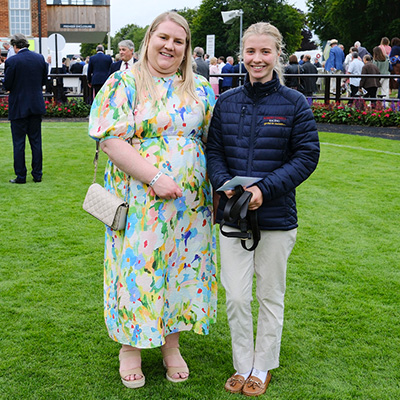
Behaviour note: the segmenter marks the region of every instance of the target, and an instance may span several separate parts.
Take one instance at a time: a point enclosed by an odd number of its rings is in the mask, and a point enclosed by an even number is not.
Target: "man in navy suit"
[[[14,34],[10,41],[15,51],[16,55],[6,60],[5,67],[4,87],[9,92],[9,116],[8,118],[11,122],[11,129],[13,142],[14,156],[14,167],[16,178],[10,180],[10,183],[25,184],[27,171],[25,161],[25,147],[26,135],[28,137],[32,153],[32,174],[34,182],[41,182],[42,178],[42,151],[41,128],[42,115],[46,112],[43,96],[42,87],[46,85],[47,75],[47,65],[42,55],[33,52],[28,49],[29,43],[23,34]]]
[[[111,64],[109,72],[109,75],[117,71],[121,70],[130,69],[137,60],[134,57],[134,50],[135,52],[134,43],[130,40],[124,40],[118,43],[119,50],[120,60]]]
[[[233,66],[234,60],[232,56],[227,56],[227,61],[224,67],[222,68],[221,73],[224,74],[229,74],[234,72],[233,70]],[[222,84],[221,93],[228,90],[232,88],[233,84],[233,77],[224,77],[223,80]]]
[[[109,71],[112,60],[110,56],[104,54],[104,46],[100,44],[96,48],[97,53],[90,57],[89,61],[88,70],[88,85],[94,89],[94,97],[103,85],[107,79],[109,75]]]

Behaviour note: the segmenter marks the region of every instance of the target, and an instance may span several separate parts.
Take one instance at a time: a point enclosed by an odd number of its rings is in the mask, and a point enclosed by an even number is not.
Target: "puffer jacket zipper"
[[[243,131],[245,115],[247,110],[247,106],[242,106],[240,116],[239,122],[239,126],[238,139],[241,140],[243,136]]]
[[[251,127],[249,140],[250,140],[248,164],[247,165],[247,176],[251,176],[253,163],[253,159],[254,143],[256,134],[255,130],[256,126],[257,114],[257,100],[254,100],[252,105],[253,107],[252,114]]]

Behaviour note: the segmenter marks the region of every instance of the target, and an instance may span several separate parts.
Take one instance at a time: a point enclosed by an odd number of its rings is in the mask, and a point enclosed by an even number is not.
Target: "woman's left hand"
[[[250,210],[255,210],[259,208],[262,205],[263,201],[263,195],[261,191],[258,186],[255,185],[248,188],[245,188],[245,190],[251,192],[253,195],[250,201],[248,208]]]

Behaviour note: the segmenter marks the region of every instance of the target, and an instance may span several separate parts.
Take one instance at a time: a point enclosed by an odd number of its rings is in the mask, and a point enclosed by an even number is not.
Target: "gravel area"
[[[400,140],[400,128],[396,127],[373,127],[367,126],[349,125],[331,124],[327,124],[317,123],[318,131],[325,132],[332,132],[364,136],[369,136],[395,140]]]

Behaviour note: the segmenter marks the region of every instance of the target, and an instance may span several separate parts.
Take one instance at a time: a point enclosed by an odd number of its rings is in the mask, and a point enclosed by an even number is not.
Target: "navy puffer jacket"
[[[247,176],[264,178],[257,185],[263,193],[263,204],[258,210],[258,221],[261,230],[289,230],[297,227],[297,214],[295,196],[295,188],[308,178],[315,169],[319,158],[319,140],[315,121],[311,110],[304,96],[298,92],[281,85],[274,72],[274,78],[265,84],[257,83],[253,85],[248,82],[243,86],[223,93],[217,101],[210,127],[207,146],[207,155],[208,171],[212,185],[216,189],[235,176]],[[217,222],[221,221],[227,197],[222,193],[217,215]]]

